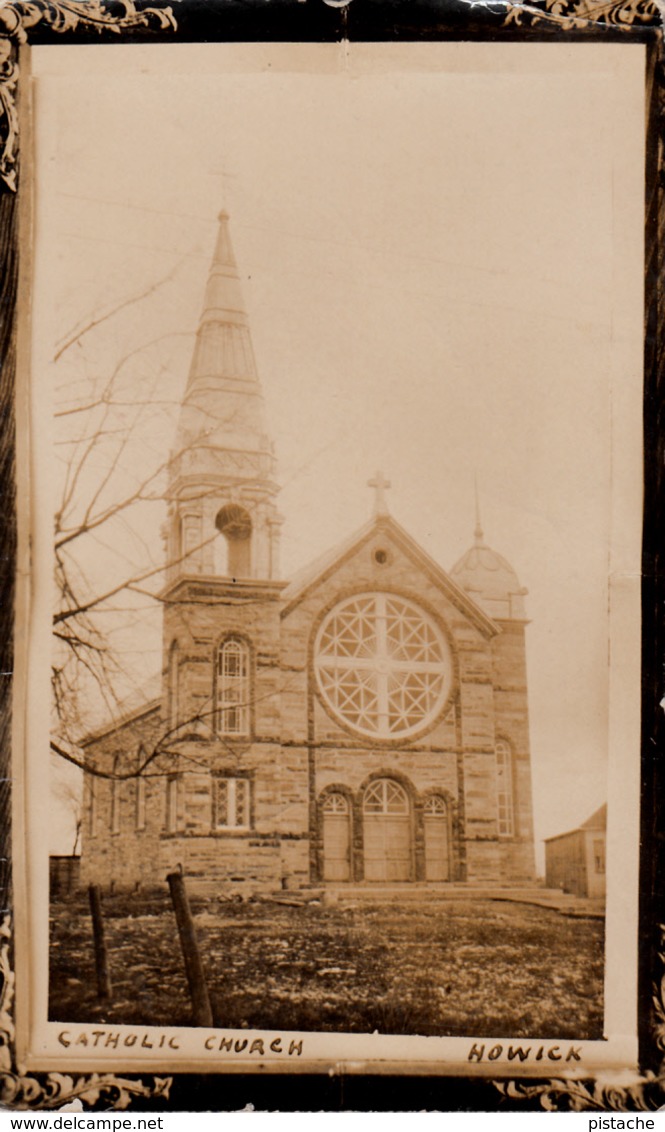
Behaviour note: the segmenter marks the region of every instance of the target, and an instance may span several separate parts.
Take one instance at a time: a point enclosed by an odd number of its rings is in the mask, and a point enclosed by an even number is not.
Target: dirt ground
[[[312,903],[296,908],[268,902],[192,903],[217,1027],[278,1029],[501,1037],[602,1038],[603,922],[516,903],[457,899],[430,903],[331,905]],[[190,1005],[175,921],[167,898],[105,897],[104,911],[113,985],[112,1002],[102,1005],[97,1001],[90,916],[84,896],[53,905],[51,911],[50,1018],[55,1021],[185,1026],[191,1024]]]

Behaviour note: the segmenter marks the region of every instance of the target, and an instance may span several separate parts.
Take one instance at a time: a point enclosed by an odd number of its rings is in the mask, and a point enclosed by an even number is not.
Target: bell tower
[[[166,540],[167,558],[163,624],[164,651],[163,678],[164,721],[179,745],[201,734],[220,743],[218,770],[229,770],[224,761],[234,751],[275,732],[275,718],[270,696],[278,650],[280,597],[285,584],[278,580],[278,544],[281,518],[277,512],[273,446],[267,433],[263,401],[226,213],[222,212],[184,395],[168,468]]]
[[[278,548],[281,519],[277,511],[273,447],[266,430],[263,397],[257,372],[235,257],[230,240],[228,214],[222,210],[187,382],[169,465],[167,544],[167,586],[187,577],[217,577],[233,581],[274,580],[279,577]]]

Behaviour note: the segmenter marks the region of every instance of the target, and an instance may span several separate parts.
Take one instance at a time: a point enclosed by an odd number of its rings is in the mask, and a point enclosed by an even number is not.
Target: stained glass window
[[[315,651],[315,667],[319,690],[326,705],[333,715],[362,734],[382,738],[408,736],[418,731],[435,718],[444,705],[452,684],[452,662],[447,641],[431,617],[409,600],[388,593],[362,594],[345,600],[328,614],[318,633]]]
[[[219,776],[214,779],[214,823],[217,828],[248,828],[250,824],[250,779]]]

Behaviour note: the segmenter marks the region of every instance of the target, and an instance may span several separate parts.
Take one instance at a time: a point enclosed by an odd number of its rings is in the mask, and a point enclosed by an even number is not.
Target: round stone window
[[[331,610],[322,623],[315,642],[314,663],[318,688],[325,705],[334,717],[362,735],[380,739],[407,737],[422,730],[438,716],[451,690],[453,670],[451,654],[447,640],[432,618],[413,602],[390,593],[360,594],[344,600]]]

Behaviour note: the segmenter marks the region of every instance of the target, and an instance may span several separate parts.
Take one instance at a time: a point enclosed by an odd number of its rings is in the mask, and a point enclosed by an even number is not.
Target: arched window
[[[177,641],[173,641],[170,647],[168,658],[168,710],[169,728],[173,729],[178,726],[179,716],[179,646]]]
[[[249,513],[241,506],[237,504],[228,504],[220,510],[216,517],[215,525],[225,543],[226,551],[226,560],[225,567],[220,563],[222,571],[233,578],[246,578],[250,576],[251,570],[251,548],[252,522]]]
[[[365,791],[363,803],[363,810],[365,814],[405,815],[409,813],[409,802],[406,792],[401,784],[391,779],[379,779],[370,784]]]
[[[447,815],[447,809],[445,800],[441,795],[435,794],[428,797],[425,802],[424,807],[424,813],[426,817],[437,818],[444,819]]]
[[[512,771],[512,751],[509,743],[504,740],[499,740],[496,745],[497,801],[497,820],[499,837],[505,838],[514,836],[513,776]]]
[[[330,793],[325,799],[322,808],[324,814],[337,815],[341,815],[345,816],[349,814],[349,806],[348,799],[342,794],[338,792]]]
[[[245,735],[249,733],[250,707],[250,661],[249,648],[245,642],[236,638],[229,638],[220,647],[217,654],[216,677],[216,728],[218,733],[226,735]]]

